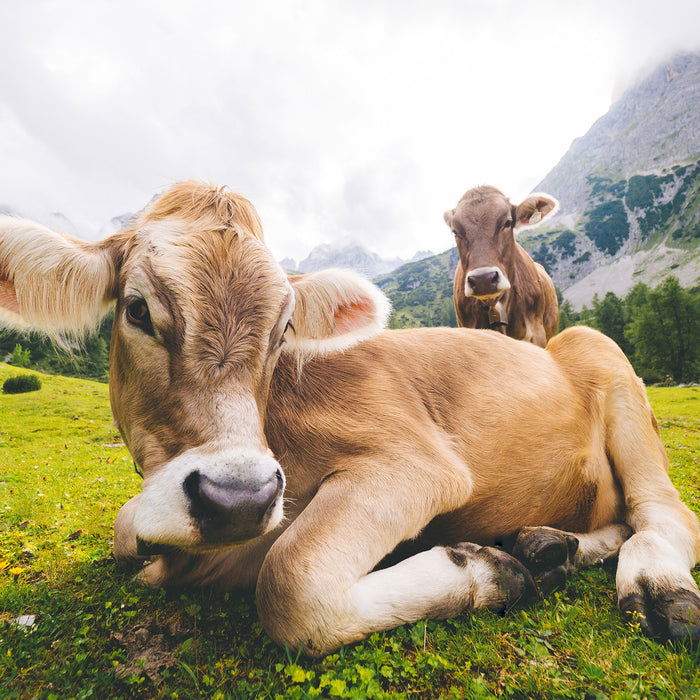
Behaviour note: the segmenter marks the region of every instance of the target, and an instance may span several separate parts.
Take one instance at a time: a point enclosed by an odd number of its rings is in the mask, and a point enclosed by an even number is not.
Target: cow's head
[[[454,234],[460,258],[460,263],[466,273],[464,293],[466,297],[474,297],[486,302],[496,302],[511,286],[511,278],[516,247],[515,234],[516,229],[536,224],[557,209],[557,200],[543,193],[530,194],[519,206],[512,205],[507,197],[496,188],[484,186],[468,190],[459,201],[456,208],[445,212],[444,219]]]
[[[42,331],[56,338],[79,337],[116,302],[110,359],[110,394],[114,418],[145,481],[133,515],[135,536],[146,545],[169,545],[197,552],[250,540],[277,526],[282,516],[284,473],[267,445],[263,427],[269,383],[280,352],[310,354],[341,350],[380,331],[387,319],[389,303],[374,286],[352,273],[335,271],[288,278],[264,245],[260,222],[253,206],[240,196],[198,182],[175,185],[145,210],[127,229],[101,242],[85,243],[24,220],[0,217],[0,322]]]

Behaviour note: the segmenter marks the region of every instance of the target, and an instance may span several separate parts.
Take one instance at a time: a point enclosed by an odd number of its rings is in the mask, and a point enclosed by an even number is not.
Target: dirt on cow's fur
[[[139,624],[132,627],[123,632],[113,632],[111,638],[127,652],[127,661],[116,666],[115,671],[116,678],[126,678],[133,675],[146,676],[152,683],[157,684],[161,681],[161,672],[175,665],[182,650],[183,642],[191,636],[191,631],[184,626],[179,619],[174,619],[163,625],[153,621],[147,624]],[[190,648],[197,642],[193,642]]]

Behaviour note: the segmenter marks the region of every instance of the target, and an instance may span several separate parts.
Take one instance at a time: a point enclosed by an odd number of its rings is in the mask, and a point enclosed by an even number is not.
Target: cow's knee
[[[256,588],[256,604],[260,621],[270,638],[278,644],[295,652],[301,651],[308,656],[321,657],[353,639],[342,639],[343,631],[339,629],[342,616],[342,597],[338,595],[332,580],[326,580],[323,585],[315,585],[316,577],[308,570],[302,571],[293,566],[285,566],[268,553],[259,573]]]

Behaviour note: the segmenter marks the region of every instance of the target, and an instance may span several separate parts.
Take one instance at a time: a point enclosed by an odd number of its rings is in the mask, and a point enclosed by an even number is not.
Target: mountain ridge
[[[587,133],[573,141],[571,147],[535,189],[548,192],[560,200],[560,211],[540,229],[526,232],[521,241],[531,255],[545,266],[565,297],[577,308],[590,303],[595,293],[602,297],[607,291],[626,292],[638,281],[656,284],[673,271],[686,287],[700,283],[700,265],[697,258],[700,236],[700,53],[681,53],[657,67],[626,91],[592,126]],[[624,270],[623,280],[615,276]]]
[[[308,273],[330,268],[349,268],[361,273],[369,278],[373,278],[390,272],[408,263],[415,262],[434,255],[433,251],[418,251],[409,261],[399,257],[385,258],[370,250],[358,243],[348,243],[340,246],[329,244],[321,244],[313,248],[305,259],[297,263],[294,259],[286,258],[280,261],[285,269]]]

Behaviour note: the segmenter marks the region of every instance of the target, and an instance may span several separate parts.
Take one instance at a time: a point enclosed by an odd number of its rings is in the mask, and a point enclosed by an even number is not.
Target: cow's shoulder
[[[550,279],[542,266],[534,261],[520,244],[516,242],[514,265],[513,263],[512,282],[513,288],[517,290],[517,296],[524,305],[528,308],[537,306],[541,301],[543,294],[543,278]]]

